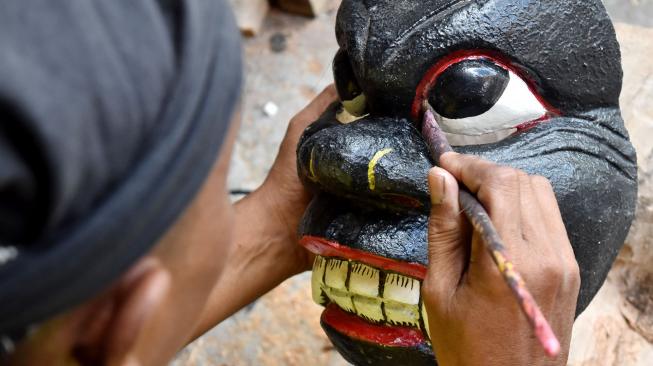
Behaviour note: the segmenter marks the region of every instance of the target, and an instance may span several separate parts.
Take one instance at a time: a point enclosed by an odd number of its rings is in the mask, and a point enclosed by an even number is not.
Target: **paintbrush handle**
[[[459,191],[459,200],[462,208],[474,229],[481,237],[486,249],[496,265],[534,330],[535,334],[548,356],[552,357],[557,355],[560,350],[560,344],[547,321],[526,286],[521,276],[515,269],[507,254],[506,249],[487,212],[475,196],[468,191],[462,184]],[[440,156],[446,152],[453,151],[444,133],[436,121],[434,112],[429,104],[425,102],[422,129],[422,134],[426,142],[432,157],[439,166],[440,164]]]
[[[559,353],[560,345],[548,322],[526,286],[521,276],[516,270],[508,255],[504,245],[486,211],[477,199],[465,189],[461,187],[459,199],[462,208],[475,230],[481,237],[486,249],[496,265],[534,330],[535,334],[548,356],[554,357]]]

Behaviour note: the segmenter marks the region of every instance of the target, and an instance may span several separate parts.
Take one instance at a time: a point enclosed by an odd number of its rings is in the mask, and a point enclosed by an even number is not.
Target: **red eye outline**
[[[534,86],[534,82],[523,74],[523,71],[516,66],[506,57],[498,52],[489,50],[460,50],[452,53],[440,59],[435,65],[428,69],[423,78],[418,85],[411,109],[411,115],[416,122],[420,118],[423,101],[428,99],[428,94],[440,75],[451,66],[466,60],[472,60],[485,59],[508,71],[512,72],[523,79],[526,83],[529,89],[546,110],[547,114],[543,117],[534,121],[528,121],[517,127],[520,130],[528,129],[536,124],[552,117],[561,115],[560,111],[548,103],[539,93]]]

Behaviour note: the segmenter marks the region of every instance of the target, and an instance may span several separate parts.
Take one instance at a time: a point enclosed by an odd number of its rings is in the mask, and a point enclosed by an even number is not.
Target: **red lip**
[[[416,328],[397,326],[378,325],[370,323],[362,319],[355,315],[347,313],[334,304],[329,304],[322,315],[322,321],[328,324],[350,338],[393,347],[412,347],[420,345],[427,342],[421,331]]]
[[[319,237],[309,236],[305,236],[300,239],[300,244],[313,253],[319,255],[326,257],[339,257],[354,260],[383,270],[396,272],[408,276],[422,280],[425,278],[427,267],[421,264],[415,263],[402,262],[348,247]]]

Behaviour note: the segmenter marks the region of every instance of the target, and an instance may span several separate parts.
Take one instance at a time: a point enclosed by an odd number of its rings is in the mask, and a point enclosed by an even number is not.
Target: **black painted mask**
[[[303,245],[318,255],[313,269],[313,294],[315,301],[327,307],[321,318],[324,329],[343,356],[354,364],[394,365],[434,363],[419,289],[427,263],[427,217],[430,210],[426,174],[432,163],[416,127],[419,104],[426,98],[438,113],[439,121],[458,153],[472,154],[551,179],[581,271],[582,285],[578,301],[578,314],[587,306],[603,282],[632,222],[636,199],[636,157],[623,124],[618,105],[622,77],[619,48],[610,21],[600,0],[343,0],[337,19],[336,33],[340,49],[334,60],[335,80],[345,113],[338,102],[305,131],[298,148],[298,170],[302,181],[316,193],[300,227]]]

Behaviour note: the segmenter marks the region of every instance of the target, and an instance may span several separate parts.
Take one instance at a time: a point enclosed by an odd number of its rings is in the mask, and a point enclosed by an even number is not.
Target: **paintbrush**
[[[560,344],[551,328],[525,284],[521,276],[515,269],[507,253],[505,246],[493,225],[487,212],[475,196],[471,193],[461,184],[459,196],[459,201],[464,212],[475,230],[481,237],[486,249],[492,258],[502,276],[514,295],[532,327],[537,338],[543,347],[549,357],[555,357],[560,351]],[[422,135],[426,142],[432,157],[438,166],[441,154],[453,151],[435,117],[436,113],[426,100],[423,106]]]

